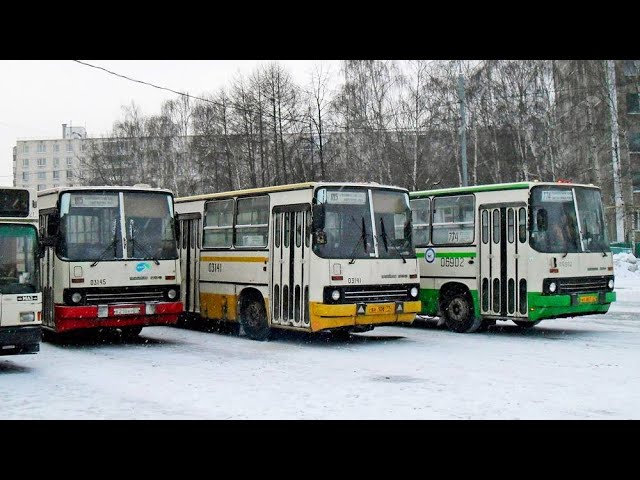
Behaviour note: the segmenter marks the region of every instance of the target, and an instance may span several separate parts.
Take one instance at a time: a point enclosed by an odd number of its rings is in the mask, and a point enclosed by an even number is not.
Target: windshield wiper
[[[100,255],[90,266],[93,267],[97,265],[101,260],[103,260],[105,255],[106,255],[110,248],[114,247],[114,257],[115,257],[117,253],[115,248],[118,240],[117,233],[114,236],[114,237],[110,243]]]
[[[381,234],[386,251],[388,252],[388,244],[390,243],[391,245],[397,252],[403,261],[403,263],[407,263],[405,258],[397,247],[393,241],[389,242],[388,239],[385,228],[383,219],[382,217],[380,218]]]
[[[136,248],[138,248],[146,255],[152,259],[156,265],[160,265],[159,260],[153,255],[149,249],[148,245],[135,239],[134,236],[134,231],[133,224],[131,221],[129,230],[130,236],[130,240],[132,243],[132,255]]]
[[[361,239],[364,247],[364,252],[368,254],[368,249],[366,239],[367,234],[366,229],[364,217],[362,217],[362,224],[360,228],[361,230],[361,235],[354,247],[351,253],[351,259],[348,264],[355,264],[355,253]],[[351,217],[356,226],[358,223],[353,216]]]

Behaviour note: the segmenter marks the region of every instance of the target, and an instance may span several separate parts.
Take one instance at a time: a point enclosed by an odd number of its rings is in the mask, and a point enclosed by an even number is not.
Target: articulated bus
[[[1,187],[0,192],[0,355],[34,354],[40,351],[42,296],[39,281],[39,270],[38,213],[36,190],[13,187]]]
[[[138,336],[144,326],[175,325],[182,310],[180,298],[180,268],[175,236],[173,194],[168,190],[152,188],[147,185],[138,185],[131,187],[65,187],[39,191],[41,235],[44,251],[42,262],[43,318],[43,335],[83,331],[89,333],[102,329],[119,329],[123,338]]]
[[[600,189],[592,185],[543,182],[522,182],[410,192],[413,217],[414,239],[420,264],[422,314],[440,318],[450,330],[461,333],[482,330],[500,320],[509,320],[522,328],[529,328],[546,319],[606,313],[615,299],[613,263],[604,218]],[[550,239],[553,227],[574,235],[571,242],[566,243]]]
[[[233,326],[253,340],[266,340],[273,329],[289,329],[306,332],[330,331],[345,334],[367,331],[379,325],[410,324],[420,309],[417,259],[411,238],[411,216],[408,191],[401,188],[376,184],[311,182],[178,198],[175,202],[180,234],[179,246],[182,263],[182,298],[187,318],[222,321],[222,325]]]

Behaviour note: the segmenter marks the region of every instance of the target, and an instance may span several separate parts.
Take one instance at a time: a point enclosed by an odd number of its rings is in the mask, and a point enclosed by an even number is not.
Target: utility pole
[[[617,101],[617,95],[615,69],[614,61],[608,59],[605,64],[606,80],[608,89],[607,96],[607,100],[610,112],[612,154],[613,182],[615,204],[616,224],[616,242],[625,242],[625,209],[621,181],[621,169]]]
[[[467,158],[466,135],[466,125],[465,102],[465,91],[464,78],[462,74],[462,61],[459,61],[458,92],[460,107],[460,118],[461,116],[460,131],[461,157],[462,167],[462,186],[468,186],[467,175]]]

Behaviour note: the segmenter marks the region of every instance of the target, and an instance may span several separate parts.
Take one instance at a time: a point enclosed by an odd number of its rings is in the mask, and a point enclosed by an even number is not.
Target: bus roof
[[[52,194],[57,194],[69,191],[97,191],[95,190],[103,191],[107,190],[128,191],[138,191],[161,192],[167,193],[173,195],[170,189],[156,188],[146,185],[135,185],[133,186],[77,186],[57,187],[38,191],[38,196],[42,196]]]
[[[524,189],[528,189],[534,186],[577,186],[595,188],[599,188],[592,184],[583,184],[568,182],[552,182],[526,181],[525,182],[503,183],[495,184],[479,185],[463,187],[456,187],[409,192],[411,197],[415,197],[434,196],[461,193],[471,193],[493,191]]]
[[[247,189],[212,193],[176,198],[175,201],[177,203],[189,201],[204,200],[231,197],[243,195],[249,195],[265,193],[288,191],[306,189],[310,189],[318,186],[337,187],[377,187],[387,189],[392,189],[400,191],[407,191],[405,188],[375,183],[339,182],[306,182],[299,183]]]

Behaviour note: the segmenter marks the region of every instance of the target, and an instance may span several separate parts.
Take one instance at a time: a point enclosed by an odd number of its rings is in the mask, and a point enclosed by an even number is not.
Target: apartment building
[[[81,127],[62,124],[62,137],[55,139],[18,139],[13,149],[13,168],[14,186],[34,188],[38,190],[62,186],[74,186],[79,184],[79,173],[85,162],[85,155],[88,149],[88,140],[85,127]]]

